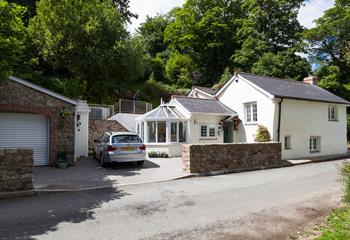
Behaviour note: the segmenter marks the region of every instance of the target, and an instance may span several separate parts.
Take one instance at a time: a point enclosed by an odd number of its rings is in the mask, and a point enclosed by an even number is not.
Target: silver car
[[[99,160],[101,165],[104,166],[108,163],[117,162],[135,162],[139,165],[143,165],[146,158],[146,148],[141,139],[137,134],[128,132],[106,132],[97,140],[95,140],[94,147],[94,156]]]

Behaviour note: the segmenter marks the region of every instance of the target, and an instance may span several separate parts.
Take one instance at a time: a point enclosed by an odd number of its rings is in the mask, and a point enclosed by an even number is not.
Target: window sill
[[[204,138],[199,138],[199,140],[217,140],[217,138],[215,137],[202,137]]]
[[[318,150],[312,150],[314,151],[309,151],[309,153],[320,153],[322,151]]]
[[[328,119],[329,122],[339,122],[339,120],[333,119]]]
[[[284,150],[292,150],[292,148],[284,148]]]
[[[259,125],[257,124],[259,123],[255,122],[248,123],[246,121],[245,125]]]

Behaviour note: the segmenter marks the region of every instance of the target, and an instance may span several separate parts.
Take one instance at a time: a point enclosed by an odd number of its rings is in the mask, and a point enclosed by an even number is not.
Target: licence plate
[[[121,150],[124,151],[134,151],[137,149],[134,147],[121,147]]]

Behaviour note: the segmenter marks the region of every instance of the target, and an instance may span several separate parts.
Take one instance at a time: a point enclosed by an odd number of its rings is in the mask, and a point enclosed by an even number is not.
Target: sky
[[[182,5],[186,0],[130,0],[130,11],[139,15],[138,19],[133,19],[132,24],[127,27],[133,34],[140,25],[140,23],[144,22],[147,16],[154,16],[158,13],[166,13],[174,7]],[[314,20],[323,15],[323,11],[328,9],[333,6],[335,0],[306,0],[304,5],[300,10],[298,18],[302,25],[306,27],[306,28],[310,28],[314,26],[313,20]]]

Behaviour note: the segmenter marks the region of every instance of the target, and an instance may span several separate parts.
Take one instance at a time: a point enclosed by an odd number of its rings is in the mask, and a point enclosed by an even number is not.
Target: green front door
[[[224,143],[233,143],[234,141],[233,137],[234,131],[233,122],[226,122],[228,123],[224,123]]]

